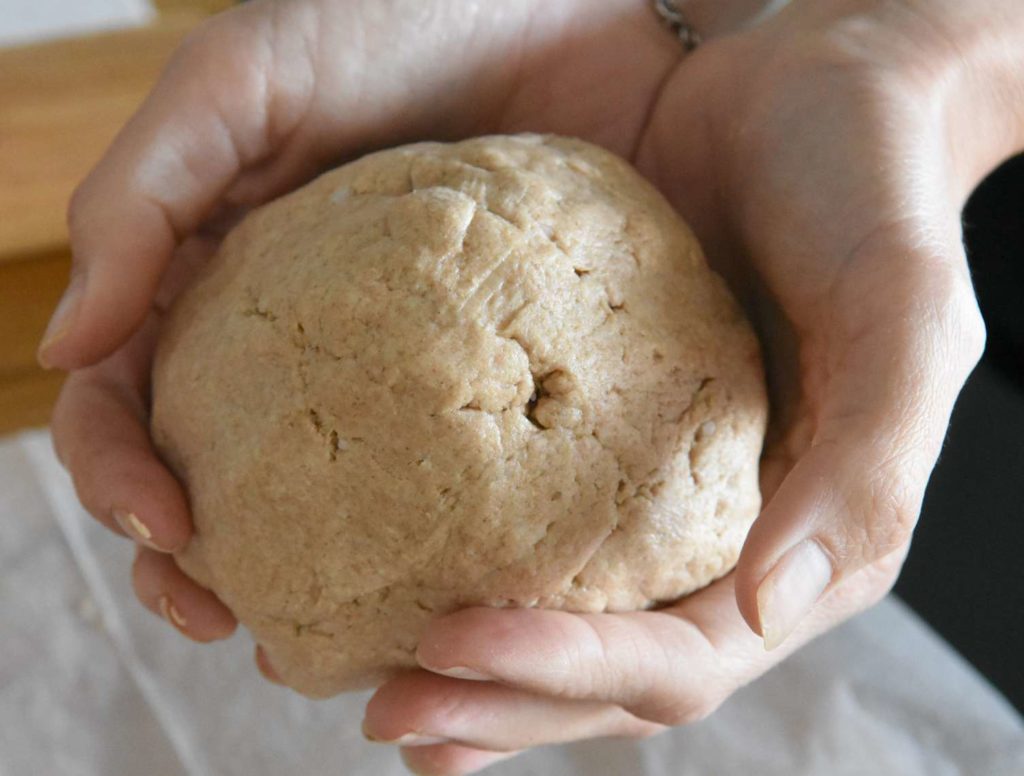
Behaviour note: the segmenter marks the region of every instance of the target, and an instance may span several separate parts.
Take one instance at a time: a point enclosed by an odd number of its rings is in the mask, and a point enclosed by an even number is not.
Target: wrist
[[[948,162],[948,192],[959,207],[974,188],[996,166],[1024,148],[1024,17],[1019,0],[898,0],[792,0],[790,14],[829,29],[830,44],[861,65],[878,66],[876,74],[897,79],[905,97],[931,121]]]
[[[919,13],[923,18],[935,9],[935,19],[922,19],[945,40],[939,50],[943,61],[937,71],[941,81],[942,116],[953,181],[960,205],[987,174],[1005,160],[1024,149],[1024,19],[1019,0],[989,0],[973,3],[953,3],[940,0]]]

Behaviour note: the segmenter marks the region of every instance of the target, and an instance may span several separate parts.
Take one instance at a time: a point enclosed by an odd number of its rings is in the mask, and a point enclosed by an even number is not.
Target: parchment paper
[[[364,742],[359,730],[366,693],[313,702],[262,681],[252,665],[250,638],[242,630],[226,643],[193,645],[146,611],[132,597],[128,573],[133,549],[82,513],[44,431],[0,441],[0,776],[396,776],[405,773],[393,748]],[[892,598],[810,645],[763,678],[739,692],[708,720],[643,742],[599,741],[534,751],[492,769],[499,776],[960,776],[1024,776],[1024,723],[1004,699],[902,604]]]

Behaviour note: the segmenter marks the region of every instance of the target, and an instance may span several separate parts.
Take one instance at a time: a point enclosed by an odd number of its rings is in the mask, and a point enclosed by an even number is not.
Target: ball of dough
[[[197,535],[176,561],[188,574],[217,593],[255,637],[287,684],[314,698],[375,683],[397,668],[413,666],[418,637],[429,618],[470,605],[544,607],[584,612],[635,610],[673,601],[729,571],[759,506],[758,465],[767,403],[756,338],[719,277],[710,271],[692,234],[661,195],[622,159],[584,142],[547,135],[491,136],[453,144],[421,143],[367,155],[248,215],[173,308],[161,338],[154,373],[153,433],[158,447],[189,492]]]

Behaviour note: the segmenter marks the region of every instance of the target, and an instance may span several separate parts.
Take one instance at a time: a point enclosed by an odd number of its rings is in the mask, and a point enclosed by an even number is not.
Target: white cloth
[[[155,12],[150,0],[0,0],[0,45],[24,44],[45,39],[75,35],[115,28],[143,24],[154,17]]]
[[[68,479],[54,459],[46,433],[34,432],[0,441],[0,776],[47,774],[58,776],[398,776],[405,773],[393,748],[366,743],[359,733],[366,693],[313,702],[262,681],[252,665],[250,640],[244,632],[216,646],[193,645],[146,611],[132,597],[128,573],[133,549],[87,517],[78,505]],[[710,720],[642,742],[598,741],[534,751],[493,769],[498,776],[885,776],[1024,775],[1024,723],[1003,698],[902,604],[892,598],[809,646],[763,678],[737,693]]]

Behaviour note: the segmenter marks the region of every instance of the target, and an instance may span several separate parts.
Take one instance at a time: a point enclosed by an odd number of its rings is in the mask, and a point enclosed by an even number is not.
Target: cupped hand
[[[419,646],[423,668],[385,684],[368,706],[365,730],[371,738],[402,742],[411,765],[424,772],[464,773],[531,745],[603,735],[644,735],[701,717],[791,650],[883,596],[897,575],[956,395],[983,348],[984,333],[969,281],[958,222],[964,197],[988,169],[1023,143],[1022,118],[1009,110],[1022,35],[1013,0],[986,0],[987,15],[950,2],[801,1],[758,28],[711,40],[686,59],[644,2],[405,3],[280,1],[251,3],[211,22],[187,42],[152,95],[77,193],[69,216],[75,265],[70,291],[41,352],[44,362],[74,370],[56,411],[53,434],[84,503],[98,519],[142,543],[134,578],[142,601],[200,640],[229,634],[234,622],[221,603],[183,576],[166,553],[187,543],[190,528],[185,495],[154,453],[147,433],[147,377],[162,310],[236,215],[308,179],[322,168],[376,146],[411,140],[530,129],[582,136],[632,159],[686,217],[755,320],[765,345],[774,413],[762,465],[763,506],[734,573],[676,605],[654,613],[586,615],[530,610],[469,610],[435,620]]]
[[[44,365],[72,370],[55,410],[53,432],[58,455],[70,471],[82,503],[97,520],[140,544],[133,577],[139,600],[193,638],[208,640],[229,635],[236,624],[228,609],[182,574],[168,554],[185,546],[192,530],[185,493],[154,452],[148,429],[149,371],[163,313],[231,224],[247,210],[297,186],[324,169],[372,149],[414,140],[534,129],[587,137],[627,156],[632,153],[658,85],[678,57],[673,40],[653,22],[649,9],[633,0],[615,0],[593,8],[583,0],[519,0],[501,5],[414,0],[381,3],[374,0],[266,0],[251,2],[212,19],[187,38],[146,101],[73,196],[68,216],[73,258],[72,278],[39,350]]]

